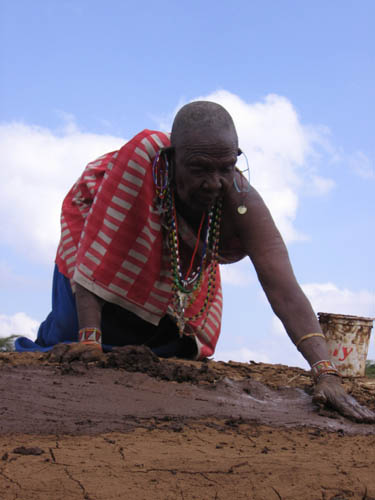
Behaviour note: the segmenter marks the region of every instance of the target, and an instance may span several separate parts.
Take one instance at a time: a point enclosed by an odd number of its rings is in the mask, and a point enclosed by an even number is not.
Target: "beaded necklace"
[[[203,263],[206,254],[207,242],[212,215],[212,211],[209,212],[207,222],[206,219],[206,213],[203,213],[201,219],[196,240],[196,242],[187,272],[183,274],[181,269],[180,254],[180,249],[178,235],[178,223],[175,202],[174,193],[170,193],[170,201],[171,209],[169,213],[171,214],[169,227],[170,226],[169,238],[171,253],[172,272],[175,284],[182,293],[189,293],[197,288],[203,268]],[[195,271],[191,272],[199,245],[202,229],[204,222],[206,222],[205,227],[204,244],[200,262]],[[193,284],[193,288],[188,287]]]
[[[220,232],[221,212],[222,202],[220,198],[207,214],[203,213],[197,235],[197,239],[188,270],[185,275],[182,273],[181,266],[178,233],[178,226],[176,209],[175,204],[174,193],[168,188],[167,199],[167,213],[169,229],[169,244],[171,255],[171,267],[173,283],[173,313],[176,319],[180,335],[186,334],[185,329],[186,322],[197,320],[206,313],[214,297],[216,280],[216,275]],[[204,302],[200,310],[195,314],[189,317],[185,315],[185,311],[195,300],[201,287],[203,279],[203,273],[209,266],[209,274],[207,292]],[[191,272],[200,241],[203,229],[204,232],[202,252],[200,262],[195,271]],[[207,267],[208,251],[211,255],[211,259]]]
[[[209,308],[214,298],[216,286],[216,278],[222,209],[222,201],[220,197],[207,214],[203,213],[199,227],[195,245],[187,271],[184,276],[181,270],[177,215],[173,190],[170,186],[169,166],[168,157],[160,150],[155,157],[152,167],[152,172],[156,193],[158,199],[157,206],[160,214],[166,214],[169,247],[171,258],[172,286],[173,294],[172,305],[172,313],[176,319],[180,335],[189,334],[185,330],[185,322],[194,321],[206,314],[202,328],[204,328]],[[185,310],[194,303],[200,291],[203,279],[203,272],[209,268],[207,292],[203,305],[197,313],[189,317],[185,315]],[[200,261],[196,269],[192,270],[201,239],[203,241],[202,251]],[[208,263],[208,254],[210,254],[210,260]],[[204,236],[201,238],[202,231]]]

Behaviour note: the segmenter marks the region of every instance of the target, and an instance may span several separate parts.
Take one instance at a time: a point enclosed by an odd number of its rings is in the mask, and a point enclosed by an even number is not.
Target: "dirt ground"
[[[258,363],[191,362],[178,360],[160,360],[143,348],[130,348],[108,355],[104,361],[86,365],[80,362],[62,365],[50,363],[43,354],[0,354],[0,500],[68,500],[161,499],[274,499],[375,500],[375,425],[353,423],[329,410],[316,408],[311,401],[312,386],[308,373],[298,368]],[[375,379],[348,379],[343,380],[347,390],[361,402],[375,410]]]

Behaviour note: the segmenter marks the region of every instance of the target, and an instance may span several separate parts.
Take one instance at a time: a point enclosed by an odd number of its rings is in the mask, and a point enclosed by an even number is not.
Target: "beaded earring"
[[[170,178],[169,177],[169,164],[167,156],[162,148],[161,150],[159,150],[154,159],[152,166],[152,173],[157,195],[162,201],[167,191]]]
[[[250,191],[250,172],[249,163],[246,155],[240,148],[238,151],[238,155],[243,155],[246,163],[245,167],[243,168],[236,166],[237,171],[240,173],[241,185],[240,187],[234,175],[233,183],[235,188],[237,192],[242,194]],[[247,208],[245,204],[241,203],[237,208],[237,212],[241,215],[247,214]]]

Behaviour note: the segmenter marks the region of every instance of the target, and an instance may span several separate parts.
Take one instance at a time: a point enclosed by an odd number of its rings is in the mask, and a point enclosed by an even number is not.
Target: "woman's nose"
[[[203,184],[203,187],[207,190],[213,191],[217,191],[221,190],[222,186],[222,179],[220,175],[216,173],[210,173],[205,180]]]

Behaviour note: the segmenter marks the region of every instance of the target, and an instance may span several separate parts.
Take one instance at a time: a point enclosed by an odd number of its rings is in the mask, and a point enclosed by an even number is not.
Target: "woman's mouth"
[[[198,194],[195,199],[197,202],[203,206],[208,207],[215,203],[217,197],[212,195],[200,194],[198,192]]]

